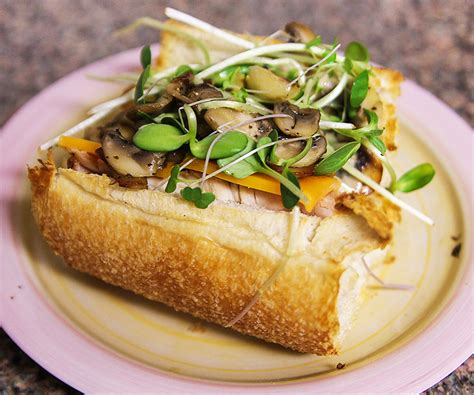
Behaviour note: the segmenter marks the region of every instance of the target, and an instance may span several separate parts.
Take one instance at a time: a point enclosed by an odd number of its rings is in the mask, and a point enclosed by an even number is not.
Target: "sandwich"
[[[160,54],[155,60],[148,45],[140,53],[141,70],[135,77],[134,85],[122,96],[95,107],[91,118],[42,146],[47,155],[38,165],[27,168],[32,190],[32,212],[40,230],[52,250],[73,268],[193,316],[300,352],[321,355],[337,354],[356,314],[363,289],[372,273],[370,266],[384,259],[393,237],[393,231],[406,205],[392,193],[396,191],[408,192],[426,185],[435,174],[430,164],[421,164],[398,179],[389,161],[389,152],[396,149],[397,122],[395,104],[403,77],[397,71],[371,66],[367,49],[358,42],[349,43],[343,55],[338,43],[326,44],[308,27],[295,21],[268,38],[227,32],[170,8],[166,24],[143,17],[138,23],[162,29]],[[410,212],[429,222],[423,214],[408,206]]]

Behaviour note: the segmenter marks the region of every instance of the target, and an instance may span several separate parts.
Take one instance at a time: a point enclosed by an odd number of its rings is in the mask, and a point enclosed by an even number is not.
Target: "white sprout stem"
[[[206,180],[205,181],[206,174],[207,176],[207,171],[209,164],[211,154],[214,147],[220,139],[222,139],[224,135],[228,133],[230,131],[226,131],[224,132],[223,132],[212,141],[206,154],[205,160],[203,168],[203,172],[201,178],[201,187],[203,186]]]
[[[184,169],[188,166],[193,162],[197,159],[196,158],[192,158],[186,162],[182,165],[180,167],[180,171]]]
[[[165,8],[165,15],[170,18],[197,28],[203,31],[207,32],[228,42],[243,48],[250,49],[255,47],[255,44],[252,42],[241,38],[233,34],[229,33],[210,24],[185,13],[169,7]]]
[[[134,82],[138,79],[138,74],[134,73],[125,73],[123,74],[118,74],[110,76],[103,76],[91,74],[86,74],[87,78],[96,80],[100,81],[116,83],[129,83]]]
[[[310,51],[316,47],[307,48],[305,44],[293,43],[288,43],[284,44],[277,44],[259,47],[255,48],[239,53],[209,67],[205,69],[196,75],[196,78],[202,80],[228,67],[257,56],[284,51],[294,51],[299,52]]]
[[[123,95],[117,98],[104,102],[93,107],[88,111],[88,114],[92,115],[101,111],[107,110],[110,109],[114,109],[122,105],[127,103],[133,99],[133,90],[130,90],[130,91]]]
[[[367,176],[352,166],[347,164],[342,168],[348,173],[374,190],[396,205],[418,218],[430,226],[434,225],[434,221],[427,216],[396,197],[390,192]]]
[[[256,304],[261,296],[273,283],[286,266],[293,253],[293,247],[295,243],[295,238],[300,222],[300,210],[298,206],[295,206],[292,211],[290,221],[288,242],[285,254],[280,263],[270,276],[255,293],[252,298],[237,316],[224,326],[227,327],[231,327],[234,325],[247,314],[250,309]]]
[[[45,151],[52,147],[58,143],[61,136],[70,136],[80,132],[89,127],[95,124],[95,123],[109,115],[112,109],[107,109],[96,113],[90,117],[77,124],[59,135],[53,138],[42,144],[39,148],[41,151]]]
[[[403,284],[388,283],[384,281],[373,272],[370,268],[366,261],[365,256],[362,259],[363,265],[367,271],[369,275],[373,278],[380,284],[382,288],[388,289],[392,289],[403,290],[412,291],[416,289],[416,287],[411,285]]]
[[[305,70],[303,76],[305,76],[308,72],[313,70],[318,67],[328,59],[340,48],[341,44],[339,44],[333,48],[328,54],[316,63],[309,67]],[[289,85],[291,86],[302,77],[299,76],[292,81],[291,81]]]
[[[316,59],[313,57],[309,55],[301,55],[290,53],[280,52],[276,52],[278,53],[273,53],[268,56],[273,56],[278,58],[282,57],[286,58],[290,58],[295,60],[301,63],[304,63],[313,64]]]
[[[207,98],[209,99],[204,99],[189,103],[188,105],[191,107],[205,103],[218,101],[222,101],[226,99],[220,98]],[[184,106],[181,106],[180,109],[184,109]]]
[[[175,74],[178,69],[181,66],[174,66],[160,71],[150,76],[149,80],[153,81],[153,82],[162,80],[162,79],[170,77]],[[199,67],[199,65],[197,64],[192,64],[188,66],[192,69]]]
[[[356,190],[348,185],[341,181],[340,190],[345,193],[351,193],[356,192]]]
[[[221,129],[225,126],[223,125],[219,128],[223,131],[225,131],[239,128],[239,127],[247,125],[252,123],[255,122],[267,119],[276,118],[293,118],[289,115],[285,114],[269,114],[271,115],[266,115],[258,117],[243,121],[235,125],[227,125],[225,128],[228,130],[223,130]]]
[[[349,78],[347,73],[344,73],[344,74],[339,82],[334,89],[325,96],[313,103],[313,107],[318,108],[322,108],[326,106],[336,99],[343,91],[347,84]]]
[[[396,184],[397,178],[395,171],[391,164],[389,162],[387,158],[383,155],[377,149],[373,147],[373,145],[369,143],[367,139],[363,139],[362,143],[366,148],[366,149],[378,158],[381,162],[383,166],[389,173],[391,180],[391,181],[389,189],[392,190]]]
[[[320,121],[319,126],[322,129],[355,129],[355,125],[348,123],[340,122],[326,121],[322,120],[324,121]]]
[[[315,78],[311,78],[306,85],[304,91],[303,96],[298,100],[304,104],[308,105],[310,100],[311,93],[314,87],[317,83],[317,81]]]
[[[227,100],[222,100],[220,101],[216,101],[208,103],[205,103],[198,105],[199,110],[211,109],[216,108],[229,108],[251,112],[257,112],[263,114],[268,114],[272,112],[272,111],[264,107],[248,103],[243,103],[235,101]]]
[[[270,110],[266,107],[260,102],[254,98],[256,96],[250,95],[246,98],[246,104],[248,104],[256,108],[256,111],[257,109],[259,113],[264,114],[268,114],[272,112],[271,110]]]

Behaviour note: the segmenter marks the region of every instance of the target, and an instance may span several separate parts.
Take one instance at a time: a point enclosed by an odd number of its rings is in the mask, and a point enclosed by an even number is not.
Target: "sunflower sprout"
[[[170,18],[197,28],[203,31],[207,32],[228,42],[243,48],[250,49],[255,47],[255,44],[252,42],[241,38],[236,35],[229,33],[210,24],[192,16],[172,8],[168,7],[165,10],[165,15]]]
[[[315,102],[314,102],[312,106],[316,108],[322,108],[326,106],[335,100],[343,91],[347,84],[348,80],[348,76],[345,72],[341,79],[334,89],[325,96],[324,96]]]
[[[351,175],[377,192],[383,196],[394,204],[408,212],[421,220],[430,226],[434,225],[434,221],[426,215],[412,207],[403,201],[396,197],[390,192],[386,189],[358,170],[354,167],[347,164],[342,168],[346,171]]]

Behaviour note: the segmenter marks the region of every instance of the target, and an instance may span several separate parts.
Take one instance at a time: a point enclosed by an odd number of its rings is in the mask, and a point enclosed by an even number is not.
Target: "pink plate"
[[[78,121],[91,106],[120,93],[122,87],[87,78],[87,75],[109,75],[131,70],[138,65],[138,50],[134,49],[107,58],[76,71],[55,83],[28,102],[6,123],[2,133],[2,268],[1,323],[5,330],[23,350],[42,366],[65,382],[83,392],[134,392],[241,393],[244,389],[252,393],[339,392],[419,392],[436,383],[460,365],[473,351],[472,325],[473,319],[472,286],[473,275],[472,256],[472,171],[473,139],[469,126],[443,103],[410,81],[403,84],[399,107],[402,129],[410,130],[403,139],[414,142],[408,145],[397,160],[401,167],[415,145],[437,164],[439,179],[431,189],[416,196],[413,205],[421,201],[440,226],[418,241],[433,251],[427,255],[422,245],[426,268],[419,278],[420,290],[407,302],[408,311],[391,323],[390,342],[377,344],[374,352],[364,354],[364,361],[340,371],[310,371],[324,359],[293,354],[211,328],[206,335],[178,333],[170,348],[178,360],[183,354],[183,342],[194,341],[206,344],[211,355],[215,338],[230,348],[242,345],[256,364],[255,370],[247,370],[247,361],[238,369],[222,369],[222,377],[193,364],[183,362],[184,370],[176,368],[175,361],[163,363],[147,349],[135,353],[134,348],[127,349],[116,333],[122,328],[112,328],[113,339],[97,328],[90,317],[103,311],[119,315],[122,308],[153,327],[170,325],[162,331],[170,334],[189,319],[166,310],[158,311],[147,302],[120,294],[108,287],[61,269],[49,272],[48,262],[55,259],[44,250],[28,211],[28,198],[25,165],[34,161],[36,149],[40,144]],[[437,250],[452,240],[441,231],[455,221],[464,240],[461,258],[442,261]],[[263,372],[258,365],[260,348],[264,366],[267,359],[282,364]],[[295,381],[283,374],[285,363],[296,366],[296,359],[298,363]],[[447,214],[438,208],[445,198],[455,210]],[[420,299],[431,297],[430,314]],[[210,358],[204,348],[199,351],[204,364]],[[32,257],[42,249],[39,265]],[[64,301],[77,296],[76,305]],[[111,303],[119,303],[120,309],[110,309]],[[157,331],[157,343],[166,336]],[[145,337],[145,332],[136,332],[135,337]],[[419,323],[413,313],[420,309]],[[372,304],[380,297],[376,295],[367,304]],[[430,287],[436,290],[436,295],[429,295]],[[157,314],[158,321],[152,321],[152,314]],[[411,261],[411,267],[422,263]],[[184,353],[194,351],[186,346]],[[134,320],[126,325],[139,325]],[[400,333],[393,332],[396,325]]]

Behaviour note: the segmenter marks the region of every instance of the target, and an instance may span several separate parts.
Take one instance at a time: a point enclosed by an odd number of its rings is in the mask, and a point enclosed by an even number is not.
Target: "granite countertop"
[[[144,15],[163,19],[164,6],[169,5],[226,28],[266,35],[277,30],[289,20],[299,20],[310,25],[328,41],[337,36],[343,44],[353,40],[364,42],[369,48],[374,61],[402,71],[406,77],[415,81],[443,100],[472,125],[474,110],[474,80],[472,73],[474,36],[472,30],[473,3],[469,0],[436,1],[432,0],[364,0],[356,2],[345,0],[318,1],[310,0],[267,0],[259,3],[265,12],[255,12],[255,1],[205,0],[156,1],[84,0],[67,1],[47,0],[33,2],[26,0],[3,0],[0,6],[0,64],[2,71],[0,75],[0,126],[4,123],[15,111],[38,92],[59,78],[84,65],[111,54],[158,40],[159,33],[144,28],[119,39],[110,35],[113,31]],[[76,392],[41,368],[17,347],[4,332],[0,330],[0,391],[7,394],[21,392],[48,393],[59,394]],[[428,393],[448,392],[455,394],[474,393],[474,358],[472,357],[453,373],[430,389]]]

